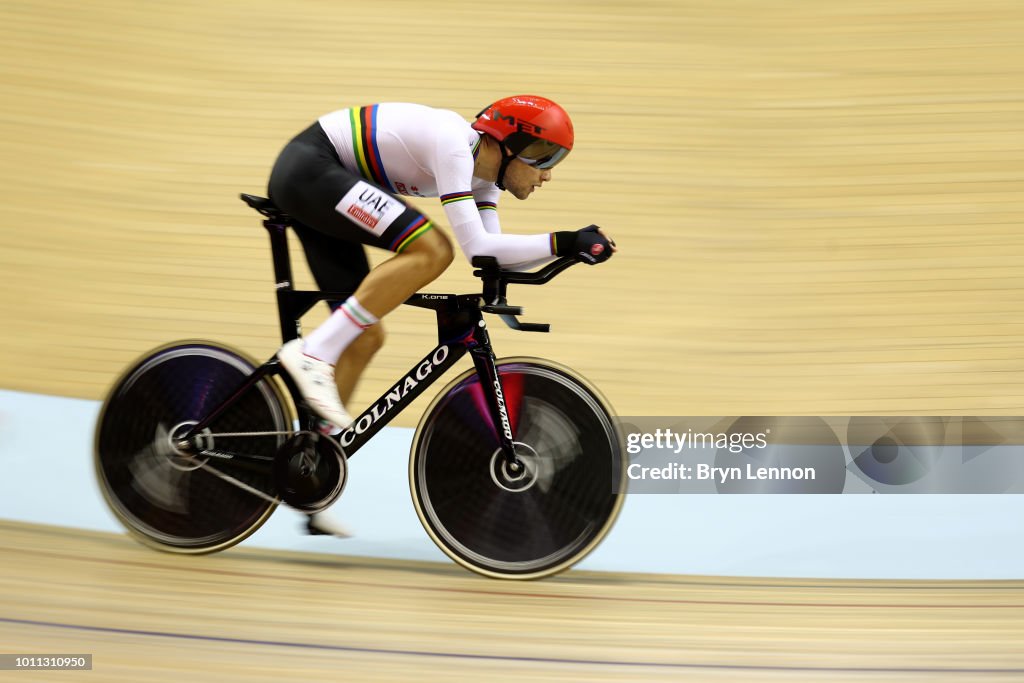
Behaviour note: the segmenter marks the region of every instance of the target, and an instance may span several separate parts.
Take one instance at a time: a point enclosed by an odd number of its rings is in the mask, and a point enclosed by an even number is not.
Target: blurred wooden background
[[[1024,6],[1017,0],[907,0],[903,1],[673,0],[471,3],[454,0],[355,2],[4,0],[0,5],[0,192],[3,200],[0,388],[99,399],[124,365],[150,347],[178,338],[212,338],[267,358],[278,345],[268,245],[256,215],[237,200],[238,192],[262,193],[271,164],[283,143],[321,113],[345,106],[392,100],[415,101],[456,110],[468,118],[492,99],[517,92],[541,93],[564,103],[576,122],[578,147],[548,186],[526,203],[507,198],[500,208],[506,230],[528,232],[603,224],[618,240],[622,253],[604,267],[574,269],[541,291],[513,292],[531,319],[555,323],[551,336],[495,331],[499,353],[544,355],[575,367],[601,386],[621,414],[1019,414],[1024,400]],[[390,344],[364,382],[356,403],[369,402],[432,344],[430,314],[409,310],[389,318]],[[461,259],[431,290],[468,292],[475,284]],[[422,202],[429,216],[444,221],[438,202]],[[311,282],[299,259],[300,283]]]

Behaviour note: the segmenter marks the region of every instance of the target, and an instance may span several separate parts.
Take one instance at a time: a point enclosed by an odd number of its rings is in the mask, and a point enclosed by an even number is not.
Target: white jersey
[[[410,103],[384,103],[365,107],[339,110],[320,117],[319,122],[346,167],[395,194],[423,197],[439,197],[456,238],[467,260],[477,255],[495,256],[504,267],[527,268],[552,258],[550,234],[524,235],[502,235],[496,209],[501,192],[494,183],[473,177],[474,161],[480,142],[480,134],[457,113]]]

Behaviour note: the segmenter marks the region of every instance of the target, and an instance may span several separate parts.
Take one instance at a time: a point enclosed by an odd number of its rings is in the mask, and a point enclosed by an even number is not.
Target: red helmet
[[[527,162],[544,169],[553,167],[563,159],[573,147],[574,137],[572,122],[566,111],[556,103],[546,98],[532,95],[517,95],[499,100],[481,111],[472,125],[475,130],[488,134],[505,145],[512,154]]]

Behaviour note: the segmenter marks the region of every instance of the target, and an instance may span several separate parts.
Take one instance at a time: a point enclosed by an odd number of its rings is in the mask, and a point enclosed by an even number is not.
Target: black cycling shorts
[[[399,253],[434,225],[421,213],[390,193],[343,166],[331,142],[317,121],[285,146],[274,165],[268,185],[269,196],[276,205],[296,220],[295,230],[301,241],[313,276],[321,290],[338,291],[354,291],[370,270],[363,244]]]

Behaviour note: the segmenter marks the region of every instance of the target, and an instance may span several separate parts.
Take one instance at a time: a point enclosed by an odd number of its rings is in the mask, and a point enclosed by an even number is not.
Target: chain
[[[204,449],[197,455],[200,457],[210,457],[222,460],[244,459],[248,460],[271,461],[275,460],[274,456],[264,456],[249,454],[243,454],[230,452],[221,450],[209,449]]]
[[[246,432],[222,433],[202,432],[195,436],[200,438],[237,437],[277,436],[286,435],[292,435],[298,432],[289,430],[287,431]]]
[[[206,462],[201,462],[198,467],[235,486],[272,504],[279,504],[282,499],[270,495],[220,471]],[[199,435],[202,439],[209,439],[237,437],[248,437],[292,435],[296,433],[292,431],[267,431],[265,432],[208,433],[204,432]],[[204,456],[222,459],[234,459],[237,454],[211,449],[205,449],[199,452],[200,457]],[[273,460],[273,457],[248,455],[247,458],[257,458],[263,460]]]
[[[209,472],[235,486],[264,500],[273,504],[279,504],[282,500],[278,497],[273,497],[235,478],[220,471],[204,462],[198,466]]]

